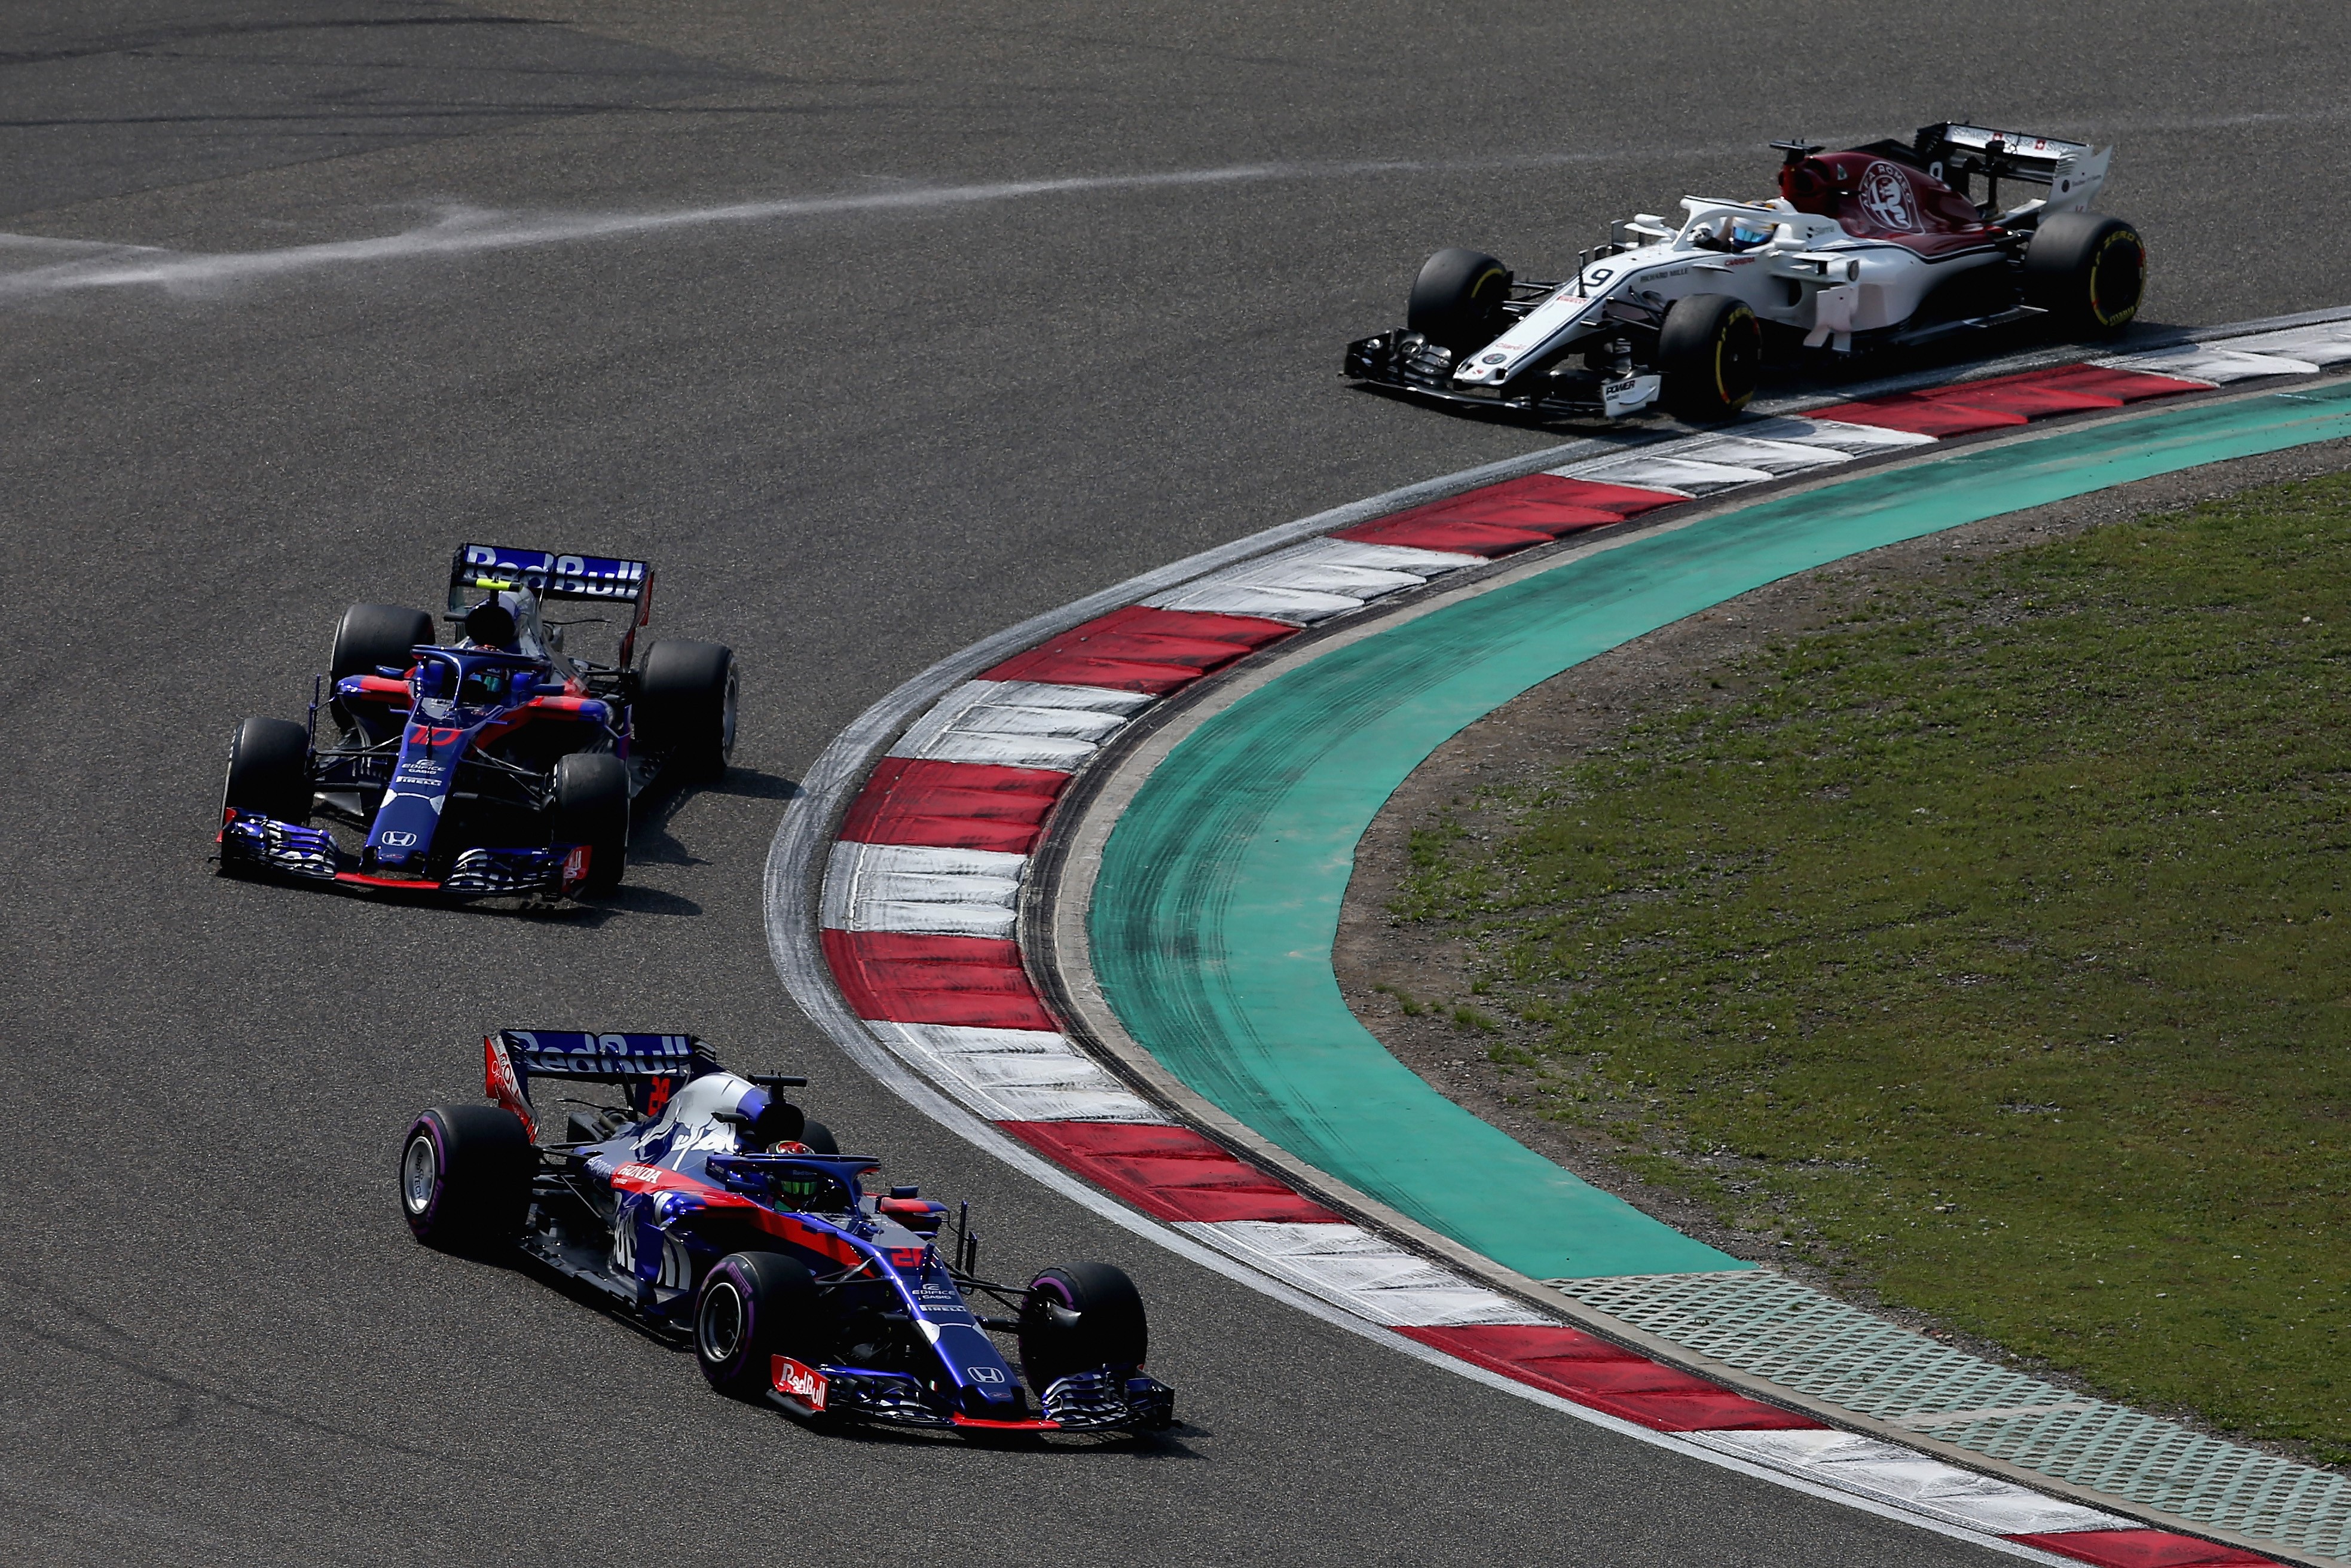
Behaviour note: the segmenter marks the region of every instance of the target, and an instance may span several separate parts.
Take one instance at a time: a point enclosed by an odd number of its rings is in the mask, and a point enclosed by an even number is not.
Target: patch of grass
[[[1455,926],[1472,946],[1489,1003],[1541,1030],[1533,1105],[1612,1126],[1635,1169],[1708,1195],[1726,1217],[1763,1230],[1784,1219],[1813,1255],[1865,1274],[1884,1294],[2068,1369],[2129,1401],[2186,1405],[2249,1435],[2304,1440],[2330,1462],[2351,1462],[2351,476],[2263,490],[1993,559],[1952,585],[1881,591],[1862,611],[1738,670],[1740,695],[1635,727],[1614,752],[1480,804],[1509,826],[1481,840],[1450,819],[1416,836],[1396,915]]]
[[[1384,983],[1375,983],[1372,988],[1374,992],[1387,994],[1396,1000],[1403,1014],[1407,1017],[1418,1016],[1429,1010],[1428,1007],[1402,988]]]

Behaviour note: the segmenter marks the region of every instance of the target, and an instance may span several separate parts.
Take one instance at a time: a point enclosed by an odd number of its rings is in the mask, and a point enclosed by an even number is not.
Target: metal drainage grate
[[[1751,1271],[1553,1281],[1564,1295],[1651,1334],[1840,1407],[2071,1483],[2314,1555],[2351,1563],[2351,1479],[2228,1442],[2004,1368],[1886,1322],[1776,1273]]]

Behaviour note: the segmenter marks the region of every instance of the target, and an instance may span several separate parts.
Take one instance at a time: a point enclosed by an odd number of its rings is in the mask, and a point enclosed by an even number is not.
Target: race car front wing
[[[329,831],[233,810],[225,812],[218,841],[224,868],[260,870],[306,880],[360,888],[434,894],[453,897],[561,895],[580,884],[586,874],[589,852],[586,847],[520,848],[475,847],[459,852],[441,880],[368,874],[349,865],[345,853]]]
[[[1451,379],[1457,362],[1452,351],[1420,334],[1402,328],[1348,344],[1342,372],[1348,379],[1400,391],[1417,397],[1467,407],[1611,418],[1648,406],[1657,396],[1656,376],[1625,374],[1613,379],[1584,369],[1567,365],[1503,391],[1460,390]]]
[[[1041,1432],[1155,1429],[1173,1423],[1175,1391],[1138,1370],[1123,1375],[1110,1367],[1069,1375],[1050,1385],[1040,1398],[1040,1416],[1010,1419],[968,1415],[909,1372],[825,1364],[810,1366],[779,1354],[772,1359],[771,1395],[775,1402],[793,1414],[834,1416],[901,1426]]]

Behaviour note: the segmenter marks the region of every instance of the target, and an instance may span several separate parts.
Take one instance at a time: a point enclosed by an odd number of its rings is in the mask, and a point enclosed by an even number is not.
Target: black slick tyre
[[[472,1104],[428,1109],[414,1120],[402,1141],[398,1173],[402,1216],[419,1241],[445,1251],[477,1254],[514,1239],[520,1230],[528,1207],[535,1156],[528,1133],[516,1114],[499,1106]]]
[[[426,613],[402,606],[374,603],[350,605],[339,623],[332,647],[329,670],[329,685],[349,676],[379,674],[382,668],[408,669],[413,663],[413,648],[436,642],[433,621]],[[339,696],[329,695],[329,706],[334,719],[348,729],[354,721],[350,711]]]
[[[2069,336],[2101,335],[2120,330],[2134,319],[2143,298],[2147,264],[2145,242],[2132,225],[2117,218],[2085,213],[2059,213],[2043,219],[2029,240],[2022,264],[2025,303],[2049,312],[2052,326]]]
[[[755,1397],[771,1386],[771,1358],[778,1354],[808,1362],[819,1356],[820,1297],[811,1271],[797,1260],[777,1252],[748,1251],[727,1254],[710,1269],[697,1291],[693,1324],[696,1360],[705,1379],[719,1392],[738,1398]]]
[[[1756,390],[1761,362],[1762,339],[1760,324],[1752,309],[1742,301],[1722,295],[1689,295],[1671,304],[1659,332],[1656,364],[1662,378],[1662,399],[1670,413],[1697,424],[1730,419],[1745,407]]]
[[[1408,329],[1453,351],[1457,357],[1472,352],[1500,334],[1506,323],[1503,308],[1513,277],[1498,259],[1475,250],[1455,247],[1437,252],[1425,262],[1411,290],[1407,316]]]
[[[249,717],[242,721],[232,738],[223,799],[223,821],[230,811],[296,823],[307,822],[311,808],[308,735],[303,726],[281,719]]]
[[[839,1156],[840,1151],[835,1136],[826,1124],[812,1119],[805,1120],[797,1140],[815,1154],[830,1156]]]
[[[330,664],[331,679],[340,680],[351,674],[376,674],[383,666],[405,670],[414,663],[412,651],[415,646],[435,643],[434,623],[427,613],[394,604],[360,603],[348,608],[335,634]]]
[[[680,639],[664,639],[649,649],[639,675],[632,736],[639,747],[668,755],[667,766],[686,780],[709,781],[723,776],[735,747],[739,679],[732,650],[719,644]]]
[[[1124,1271],[1102,1262],[1081,1262],[1042,1270],[1034,1277],[1023,1297],[1018,1322],[1019,1345],[1024,1378],[1040,1397],[1055,1381],[1072,1374],[1107,1368],[1122,1374],[1140,1367],[1147,1355],[1147,1321],[1140,1293]]]
[[[629,776],[626,764],[611,753],[573,753],[558,758],[554,771],[554,805],[549,826],[551,844],[586,844],[590,857],[582,890],[591,893],[607,893],[620,885],[624,874],[630,827]]]

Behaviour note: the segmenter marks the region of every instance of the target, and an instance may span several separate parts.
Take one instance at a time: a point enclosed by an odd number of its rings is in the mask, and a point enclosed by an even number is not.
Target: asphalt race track
[[[0,515],[5,517],[4,1011],[10,1245],[0,1278],[0,1561],[51,1563],[1368,1562],[1906,1565],[2006,1561],[1913,1528],[1676,1459],[1384,1351],[1155,1250],[993,1164],[869,1082],[797,1016],[771,971],[759,926],[762,859],[796,773],[852,716],[931,660],[1009,622],[1228,537],[1554,439],[1351,392],[1334,373],[1342,342],[1390,323],[1423,253],[1467,241],[1539,273],[1633,209],[1761,187],[1774,135],[1859,141],[1955,114],[2122,144],[2105,208],[2138,220],[2156,256],[2150,319],[2209,323],[2351,302],[2351,270],[2326,226],[2351,201],[2342,76],[2351,14],[2335,1],[2097,0],[2016,24],[2014,5],[1432,4],[793,5],[524,0],[491,13],[412,0],[54,1],[0,12]],[[825,1437],[706,1392],[691,1361],[523,1276],[417,1249],[393,1206],[394,1140],[420,1105],[477,1096],[483,1030],[531,1023],[695,1030],[745,1066],[810,1073],[816,1113],[932,1197],[970,1196],[1002,1269],[1104,1255],[1139,1276],[1185,1423],[1166,1438],[1021,1452],[898,1436]],[[625,890],[572,915],[404,907],[214,878],[206,862],[227,732],[247,712],[298,716],[340,608],[363,598],[430,604],[457,538],[644,556],[660,569],[655,630],[732,643],[747,668],[746,738],[726,786],[674,801],[638,832]]]

